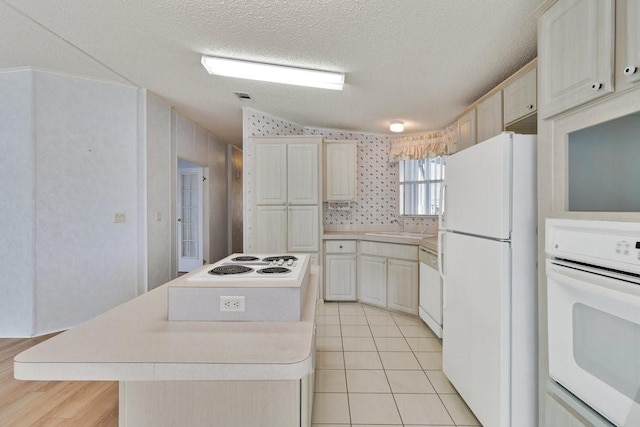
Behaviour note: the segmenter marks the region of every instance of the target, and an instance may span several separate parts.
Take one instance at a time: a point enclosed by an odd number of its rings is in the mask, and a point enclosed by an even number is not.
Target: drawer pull
[[[633,66],[629,66],[624,69],[624,75],[628,75],[627,76],[635,74],[637,70],[637,67]]]

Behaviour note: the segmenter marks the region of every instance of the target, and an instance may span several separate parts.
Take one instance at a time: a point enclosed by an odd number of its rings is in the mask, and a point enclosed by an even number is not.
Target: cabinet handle
[[[635,74],[637,71],[637,67],[633,66],[629,66],[624,69],[624,75],[628,75],[627,76]]]
[[[597,90],[596,91],[601,89],[603,85],[599,82],[596,82],[592,84],[591,87],[593,90]]]
[[[529,110],[532,110],[534,108],[533,104],[529,104],[525,107]]]
[[[344,246],[340,245],[339,248],[342,249],[343,247]]]

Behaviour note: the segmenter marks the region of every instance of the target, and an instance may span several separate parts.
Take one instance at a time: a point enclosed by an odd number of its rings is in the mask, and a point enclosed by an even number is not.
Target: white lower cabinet
[[[386,258],[364,255],[360,255],[360,265],[358,278],[359,288],[359,300],[363,302],[382,307],[386,307],[387,287],[387,262]]]
[[[327,254],[325,257],[325,268],[326,292],[325,299],[329,301],[356,301],[356,253],[352,254]]]
[[[385,243],[369,242],[362,242],[358,278],[358,299],[363,302],[411,314],[417,315],[419,298],[418,291],[419,274],[418,253],[418,246]]]
[[[387,262],[387,307],[396,310],[416,315],[418,314],[418,286],[419,266],[417,262],[401,260],[389,259]]]

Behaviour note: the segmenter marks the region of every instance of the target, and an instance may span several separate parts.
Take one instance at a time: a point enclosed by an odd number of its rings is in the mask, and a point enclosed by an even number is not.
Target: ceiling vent
[[[251,100],[251,98],[249,94],[248,93],[238,92],[233,92],[236,97],[241,101],[244,101]]]

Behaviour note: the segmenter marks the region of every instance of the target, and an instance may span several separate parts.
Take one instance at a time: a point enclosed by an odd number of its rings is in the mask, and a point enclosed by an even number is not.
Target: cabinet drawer
[[[383,257],[401,259],[418,261],[418,246],[407,245],[387,243],[370,242],[364,241],[361,244],[361,253],[364,254],[374,255]]]
[[[356,241],[350,240],[337,240],[333,241],[325,241],[325,253],[356,253]]]

